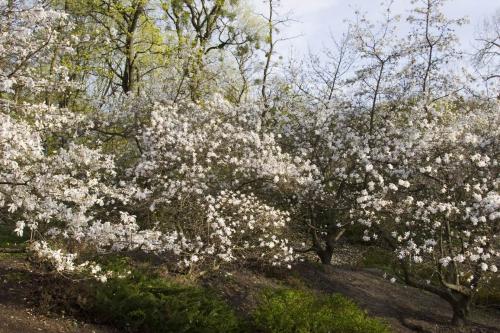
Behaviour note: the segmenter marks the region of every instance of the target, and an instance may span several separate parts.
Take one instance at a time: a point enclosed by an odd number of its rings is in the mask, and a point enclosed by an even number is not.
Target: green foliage
[[[274,291],[268,291],[263,294],[261,302],[254,314],[254,323],[262,332],[277,333],[328,333],[358,333],[376,333],[389,332],[388,327],[378,320],[370,318],[351,301],[340,295],[318,296],[310,292],[285,289]]]
[[[341,295],[319,296],[311,292],[292,289],[267,290],[260,295],[257,308],[246,319],[238,317],[230,307],[211,290],[196,286],[176,283],[148,272],[135,272],[125,278],[113,279],[104,284],[96,283],[90,289],[90,296],[86,306],[87,313],[105,322],[113,324],[122,329],[133,332],[231,332],[308,333],[338,332],[347,333],[378,333],[389,332],[387,326],[378,320],[369,317],[352,302]],[[114,271],[126,272],[130,267],[126,259],[116,257],[111,259],[103,266]]]
[[[479,289],[475,299],[475,303],[482,306],[494,307],[500,310],[500,277],[492,277],[487,285]]]
[[[19,237],[13,232],[13,228],[9,228],[7,225],[1,224],[0,224],[0,248],[19,248],[23,247],[26,240],[26,237]]]
[[[229,306],[225,303],[212,292],[203,288],[179,285],[158,277],[151,277],[145,274],[135,273],[129,277],[122,279],[112,279],[108,283],[96,286],[89,311],[100,317],[105,316],[104,320],[121,327],[136,332],[240,332],[240,324],[236,316]]]
[[[377,268],[387,272],[393,272],[395,268],[395,263],[392,254],[390,250],[374,246],[369,248],[363,255],[363,264],[362,262],[363,267],[372,268]]]

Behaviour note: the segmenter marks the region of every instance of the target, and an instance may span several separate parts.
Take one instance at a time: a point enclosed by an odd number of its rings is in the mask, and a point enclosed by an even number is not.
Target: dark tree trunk
[[[314,250],[320,259],[322,264],[326,265],[330,265],[336,245],[346,230],[345,228],[341,228],[336,230],[329,230],[326,239],[322,243],[314,230],[312,233],[313,237]]]
[[[450,302],[453,310],[452,325],[460,327],[465,326],[467,323],[470,310],[471,300],[470,296],[460,296],[452,302]]]
[[[324,249],[318,250],[316,252],[322,264],[326,265],[330,265],[333,255],[334,250],[333,247],[327,245]]]
[[[136,77],[135,70],[136,72],[135,63],[135,54],[134,50],[135,44],[135,34],[139,24],[140,17],[143,13],[144,8],[142,4],[139,2],[135,4],[133,15],[131,17],[125,16],[126,21],[128,24],[124,50],[125,56],[125,66],[123,75],[122,80],[122,88],[124,93],[128,93],[132,91],[136,82],[135,81]]]

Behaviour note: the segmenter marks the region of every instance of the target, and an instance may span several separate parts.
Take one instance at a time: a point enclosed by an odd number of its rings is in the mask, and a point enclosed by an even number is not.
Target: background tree
[[[485,21],[481,29],[477,34],[476,38],[477,44],[477,49],[473,58],[475,65],[486,85],[487,90],[490,96],[498,99],[499,93],[497,88],[500,77],[500,9],[490,18]]]
[[[452,19],[445,16],[442,11],[444,5],[447,0],[415,0],[411,2],[414,6],[407,20],[411,25],[412,31],[408,37],[411,45],[411,53],[409,53],[413,80],[417,87],[417,93],[422,95],[424,99],[427,103],[431,102],[455,92],[463,87],[457,81],[457,73],[450,65],[462,56],[461,52],[457,48],[458,38],[454,32],[457,27],[459,27],[468,21],[464,18]]]
[[[179,85],[179,91],[183,84],[187,83],[190,94],[192,100],[198,100],[203,94],[205,85],[214,82],[212,73],[208,69],[211,62],[217,62],[220,52],[228,49],[249,47],[256,37],[243,29],[238,23],[238,15],[239,1],[213,0],[173,0],[162,2],[162,7],[166,17],[167,24],[175,31],[178,59],[182,61],[181,74],[182,79]],[[215,59],[211,57],[213,53],[218,53]]]

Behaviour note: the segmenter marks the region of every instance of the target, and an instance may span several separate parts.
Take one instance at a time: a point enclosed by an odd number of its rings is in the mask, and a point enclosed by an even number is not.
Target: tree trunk
[[[453,310],[452,325],[459,327],[465,326],[467,323],[470,310],[471,298],[468,296],[460,296],[456,301],[450,302]]]
[[[330,265],[333,255],[333,251],[334,253],[333,247],[327,245],[324,249],[318,250],[316,252],[320,260],[323,265]]]

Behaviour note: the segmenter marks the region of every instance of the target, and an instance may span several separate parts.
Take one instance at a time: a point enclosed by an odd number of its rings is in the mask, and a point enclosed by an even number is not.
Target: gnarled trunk
[[[327,245],[324,249],[315,250],[322,264],[326,265],[330,265],[333,255],[334,250],[333,247]]]
[[[465,326],[467,323],[471,304],[471,300],[470,296],[460,295],[454,301],[449,301],[452,307],[453,313],[452,324],[459,327]]]
[[[320,259],[322,264],[330,265],[336,245],[346,230],[345,228],[334,230],[329,230],[326,238],[325,243],[326,243],[324,247],[320,245],[319,239],[316,237],[314,240],[314,242],[316,249],[315,251]]]

